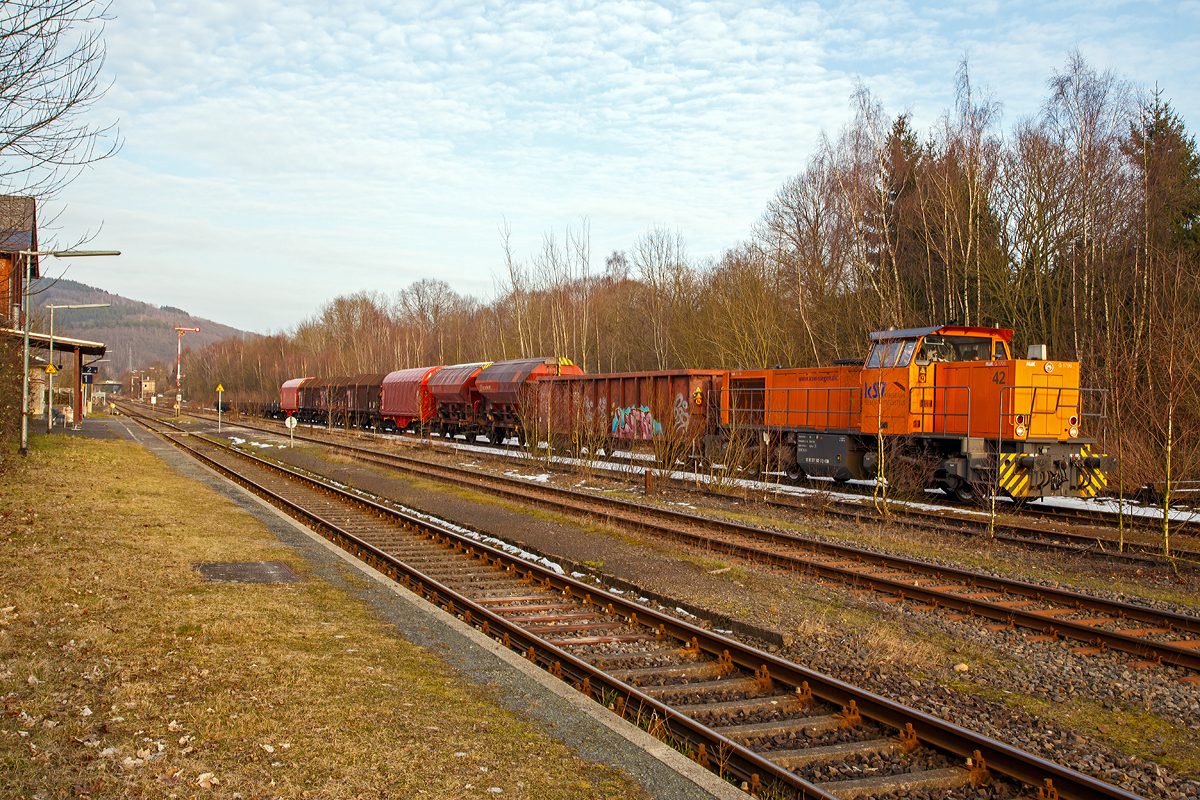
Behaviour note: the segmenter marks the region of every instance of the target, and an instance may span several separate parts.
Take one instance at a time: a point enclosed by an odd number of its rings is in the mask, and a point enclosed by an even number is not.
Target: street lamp
[[[24,317],[23,334],[23,374],[22,419],[20,453],[24,456],[28,455],[29,378],[29,343],[30,323],[28,311],[32,258],[44,256],[63,257],[120,256],[120,251],[48,251],[22,250],[17,254],[25,257],[25,276],[22,299],[22,312]]]
[[[50,346],[49,363],[53,368],[54,328],[54,309],[74,309],[111,307],[109,303],[103,304],[52,305],[44,306],[50,310]],[[48,422],[47,433],[53,432],[53,380],[54,370],[49,370],[48,375],[49,399],[47,418]],[[79,425],[82,420],[75,420],[74,424]],[[78,406],[82,409],[82,403]]]

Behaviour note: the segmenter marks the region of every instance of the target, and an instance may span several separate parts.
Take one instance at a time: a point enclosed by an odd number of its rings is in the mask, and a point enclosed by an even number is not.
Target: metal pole
[[[181,395],[181,344],[183,332],[178,330],[177,345],[177,396],[175,406],[177,419],[180,415]]]
[[[49,392],[48,397],[47,418],[48,420],[47,433],[52,433],[53,425],[53,372],[47,372]],[[53,367],[53,349],[54,339],[53,335],[54,327],[53,323],[54,315],[54,307],[50,307],[50,350],[49,361],[50,367]]]
[[[222,392],[218,391],[218,433],[222,432],[221,431],[222,398]]]
[[[31,269],[31,254],[26,250],[25,255],[26,263],[25,278],[22,295],[23,335],[23,369],[22,420],[20,450],[21,456],[27,456],[28,452],[29,381],[29,316],[28,312],[29,276]]]

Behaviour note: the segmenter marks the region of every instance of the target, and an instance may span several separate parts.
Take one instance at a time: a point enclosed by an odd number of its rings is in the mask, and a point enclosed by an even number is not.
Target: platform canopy
[[[102,343],[76,339],[57,335],[52,338],[55,350],[78,352],[82,355],[101,357],[106,353],[106,345]],[[49,350],[51,337],[45,333],[29,332],[30,347],[35,348]],[[16,329],[0,329],[0,335],[19,340],[23,340],[24,332]]]

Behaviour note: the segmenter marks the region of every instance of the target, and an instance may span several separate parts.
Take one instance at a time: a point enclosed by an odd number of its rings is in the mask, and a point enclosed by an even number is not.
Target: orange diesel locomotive
[[[1090,390],[1080,388],[1079,363],[1047,360],[1044,344],[1032,346],[1024,360],[1012,357],[1012,330],[956,326],[942,326],[872,333],[872,349],[864,362],[841,362],[829,368],[730,371],[722,393],[719,443],[737,437],[752,443],[761,465],[786,470],[790,477],[825,476],[839,480],[875,478],[881,459],[892,460],[884,475],[897,475],[896,464],[908,465],[921,478],[964,500],[994,489],[1017,500],[1052,496],[1093,497],[1106,483],[1106,457],[1093,453],[1095,440],[1082,437],[1083,409]]]

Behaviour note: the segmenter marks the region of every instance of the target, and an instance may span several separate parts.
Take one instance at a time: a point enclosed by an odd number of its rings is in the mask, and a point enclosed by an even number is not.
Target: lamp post
[[[29,377],[29,344],[30,322],[28,313],[32,258],[36,256],[71,257],[106,256],[119,256],[121,251],[47,251],[23,250],[17,253],[25,258],[25,277],[22,296],[23,332],[23,374],[22,419],[20,453],[24,456],[28,455]]]
[[[177,393],[175,407],[177,419],[180,415],[182,398],[181,387],[181,348],[182,336],[187,332],[199,332],[200,328],[178,327],[173,328],[178,333],[177,354]]]
[[[53,366],[54,338],[54,309],[75,309],[109,307],[109,303],[103,304],[52,305],[44,306],[50,310],[50,346],[49,363]],[[52,432],[53,426],[53,379],[54,371],[49,371],[48,376],[49,400],[47,417],[48,421],[47,433]],[[82,420],[75,420],[74,424],[79,425]]]

